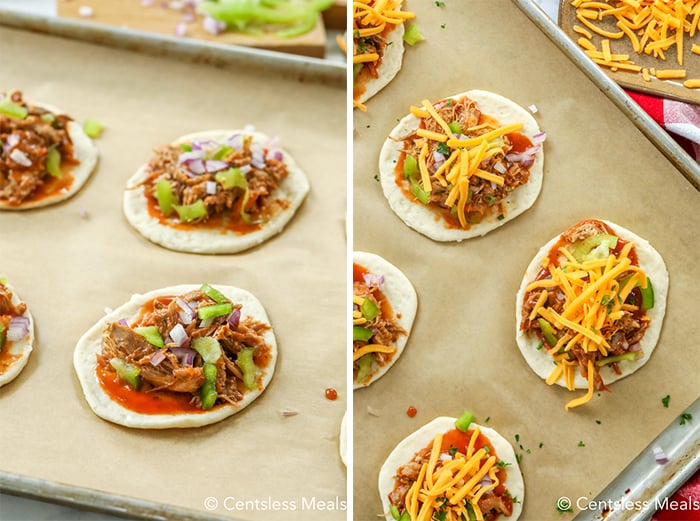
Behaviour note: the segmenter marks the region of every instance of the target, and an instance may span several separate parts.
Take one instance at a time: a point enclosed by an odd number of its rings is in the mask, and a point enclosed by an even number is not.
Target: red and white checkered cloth
[[[626,91],[630,96],[687,151],[696,161],[700,162],[700,106],[648,95],[632,91]]]

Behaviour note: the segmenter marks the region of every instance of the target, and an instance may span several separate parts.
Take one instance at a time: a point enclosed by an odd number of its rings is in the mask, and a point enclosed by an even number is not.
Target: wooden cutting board
[[[183,13],[179,10],[167,7],[171,2],[156,0],[149,6],[143,6],[140,0],[57,0],[57,10],[58,16],[114,26],[171,35],[175,34],[176,26],[183,21]],[[255,36],[231,32],[213,35],[203,29],[201,15],[197,15],[197,20],[186,24],[186,32],[184,38],[203,40],[226,44],[232,44],[320,58],[325,57],[327,40],[323,18],[319,15],[319,21],[312,31],[299,37],[288,39],[279,38],[272,35]],[[92,8],[92,17],[81,17],[78,10],[85,6]],[[345,0],[340,3],[346,4]]]

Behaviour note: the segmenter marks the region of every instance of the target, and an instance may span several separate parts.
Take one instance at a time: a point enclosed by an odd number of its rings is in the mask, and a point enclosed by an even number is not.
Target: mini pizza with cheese
[[[353,3],[353,99],[356,107],[364,109],[364,103],[387,85],[396,75],[401,68],[404,49],[403,37],[405,33],[404,24],[406,20],[415,17],[414,13],[402,10],[403,0],[358,0]]]
[[[402,440],[390,454],[380,469],[378,485],[386,521],[429,521],[437,519],[467,520],[478,519],[491,521],[498,519],[517,520],[522,512],[524,496],[524,484],[517,459],[510,443],[494,429],[473,423],[471,413],[464,413],[460,418],[438,417]]]
[[[397,267],[378,255],[366,252],[356,251],[353,256],[353,380],[355,389],[368,386],[386,373],[402,354],[407,342],[417,310],[417,298],[416,293],[410,281]]]
[[[141,167],[128,181],[123,200],[123,211],[130,224],[147,239],[172,250],[200,253],[234,253],[254,247],[281,232],[301,205],[309,190],[308,180],[291,155],[279,147],[278,141],[248,127],[242,130],[219,130],[194,133],[181,137],[172,144],[158,148],[149,163]]]
[[[127,302],[102,318],[79,339],[74,352],[74,367],[89,406],[99,417],[127,427],[150,429],[181,427],[197,427],[217,422],[241,411],[261,395],[271,380],[277,359],[277,346],[272,327],[263,306],[255,296],[245,290],[231,286],[202,284],[173,286],[135,295]]]
[[[34,336],[34,327],[33,318],[26,303],[21,300],[14,290],[5,279],[0,278],[0,387],[14,380],[20,373],[27,363],[33,348]]]
[[[566,403],[566,410],[588,403],[595,391],[609,390],[608,385],[638,370],[649,361],[658,341],[665,313],[669,282],[668,273],[661,255],[645,240],[622,226],[604,220],[586,219],[572,226],[543,246],[528,266],[516,298],[517,344],[527,363],[548,385],[557,384],[570,390],[587,389],[587,393]]]
[[[381,149],[379,164],[381,186],[392,210],[410,227],[436,241],[457,241],[483,235],[513,219],[533,205],[541,189],[543,177],[543,143],[546,137],[530,113],[507,98],[487,91],[473,90],[434,102],[425,99],[396,125]]]
[[[0,210],[23,210],[51,205],[67,199],[79,191],[89,178],[97,162],[98,156],[97,148],[80,125],[58,108],[42,103],[31,103],[24,100],[21,92],[16,91],[6,95],[0,94]]]

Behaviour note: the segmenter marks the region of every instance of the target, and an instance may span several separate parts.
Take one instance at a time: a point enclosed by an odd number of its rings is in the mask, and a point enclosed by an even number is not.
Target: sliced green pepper
[[[358,371],[357,378],[358,383],[364,383],[368,378],[370,376],[372,365],[374,361],[374,357],[373,353],[367,353],[358,359],[357,362],[359,367]]]
[[[572,254],[577,261],[581,262],[598,258],[606,258],[609,254],[609,250],[614,249],[617,244],[618,236],[607,234],[597,234],[586,238],[578,243],[573,250]]]
[[[468,513],[468,520],[466,521],[477,521],[477,518],[472,505],[468,500],[465,505],[466,505],[467,515]]]
[[[403,173],[404,177],[409,178],[413,178],[419,176],[419,170],[417,161],[415,157],[410,155],[406,154],[404,159],[403,168]]]
[[[91,138],[95,138],[99,137],[104,130],[104,125],[97,121],[93,119],[86,119],[83,124],[83,129],[86,135]]]
[[[473,412],[465,411],[455,422],[455,427],[462,432],[467,432],[468,429],[474,418]]]
[[[8,96],[0,100],[0,113],[4,114],[8,116],[20,119],[25,119],[28,114],[28,109],[20,104],[13,102],[9,96]]]
[[[452,121],[448,126],[453,133],[458,134],[463,134],[463,130],[459,122],[457,121]]]
[[[603,358],[595,362],[595,365],[599,367],[617,362],[627,360],[631,361],[635,360],[644,356],[644,353],[640,351],[636,351],[634,352],[629,352],[619,355],[611,356]]]
[[[49,147],[46,159],[45,166],[46,170],[51,176],[58,177],[62,177],[61,167],[60,169],[61,161],[61,154],[54,145]]]
[[[224,189],[231,189],[235,187],[243,189],[244,191],[243,199],[241,205],[241,217],[246,223],[250,222],[249,216],[245,210],[249,197],[249,186],[245,174],[238,168],[230,168],[227,170],[218,172],[215,176],[215,180],[220,183]]]
[[[257,387],[255,379],[257,370],[253,359],[254,349],[253,347],[246,347],[239,352],[236,361],[236,365],[240,368],[243,373],[243,381],[247,389],[252,390]]]
[[[55,121],[55,115],[49,112],[42,114],[40,117],[41,120],[46,123],[51,124]]]
[[[373,335],[373,330],[359,326],[353,326],[353,341],[361,341],[368,342]]]
[[[114,368],[119,378],[125,382],[134,389],[138,390],[140,386],[140,368],[121,359],[116,357],[109,360],[110,365]]]
[[[403,37],[403,41],[407,44],[412,46],[416,44],[416,43],[425,39],[422,33],[416,24],[411,24],[405,31]]]
[[[648,310],[654,308],[654,290],[651,281],[648,276],[647,279],[646,288],[642,288],[640,285],[640,289],[642,300],[641,306],[643,310]]]
[[[546,342],[552,347],[556,345],[558,341],[553,328],[551,324],[546,320],[542,318],[538,318],[538,323],[543,336]]]
[[[357,63],[353,65],[353,79],[357,78],[358,74],[359,75],[363,68],[363,63]]]
[[[211,363],[205,362],[202,367],[205,380],[200,389],[200,397],[202,405],[202,409],[208,409],[212,408],[218,398],[218,394],[216,388],[216,383],[217,369],[215,365]]]
[[[173,191],[169,181],[163,179],[156,182],[156,196],[161,212],[166,216],[170,215],[173,211],[177,199]]]
[[[400,514],[398,509],[395,505],[391,504],[389,509],[390,513],[395,520],[398,521],[400,518]]]
[[[417,180],[411,179],[411,192],[420,202],[424,204],[428,204],[430,195],[427,191],[424,190],[421,184],[416,181]]]
[[[222,350],[219,341],[212,337],[197,337],[191,341],[191,348],[198,352],[202,357],[205,363],[216,363],[222,354]]]
[[[219,304],[228,302],[228,298],[222,293],[218,290],[208,284],[205,283],[200,286],[200,291],[211,298],[217,303]]]
[[[362,314],[367,321],[371,321],[380,314],[380,310],[377,304],[369,298],[365,298],[360,308]]]
[[[227,145],[222,145],[216,150],[212,156],[212,159],[217,160],[222,160],[226,157],[233,152],[233,148]]]
[[[203,200],[199,199],[194,203],[186,205],[177,205],[173,204],[172,207],[178,214],[181,221],[188,222],[198,219],[207,215],[207,210]]]
[[[179,144],[179,149],[184,152],[191,152],[192,150],[192,145],[188,143],[183,143]]]
[[[213,318],[225,315],[229,315],[233,310],[231,303],[223,303],[207,306],[202,306],[198,308],[197,312],[199,320],[205,320],[209,318]]]
[[[162,348],[164,347],[164,341],[162,336],[156,326],[146,326],[142,327],[138,327],[134,328],[134,332],[142,336],[151,344],[157,347]]]
[[[0,352],[1,352],[5,345],[6,341],[6,327],[4,324],[0,323]]]

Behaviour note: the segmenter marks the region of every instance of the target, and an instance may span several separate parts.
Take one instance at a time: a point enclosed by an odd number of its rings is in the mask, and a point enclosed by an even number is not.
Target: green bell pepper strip
[[[62,175],[60,166],[61,162],[61,154],[54,145],[49,147],[46,159],[45,166],[46,170],[51,176],[56,177],[61,177]]]
[[[426,39],[416,24],[411,24],[405,31],[403,37],[403,41],[407,44],[413,46],[418,42]]]
[[[218,340],[212,337],[196,337],[190,344],[191,348],[198,352],[202,357],[205,363],[215,364],[222,355],[222,349]]]
[[[477,518],[472,505],[469,501],[466,504],[466,508],[468,516],[468,521],[477,521]]]
[[[377,304],[373,301],[366,297],[360,307],[361,312],[363,316],[367,321],[371,321],[380,314],[380,310]]]
[[[20,119],[25,119],[29,112],[27,108],[23,106],[12,101],[10,97],[8,96],[0,100],[0,113],[4,114],[8,116]]]
[[[5,345],[6,341],[6,327],[4,324],[0,323],[0,352],[1,352]]]
[[[641,297],[642,295],[642,301],[641,306],[643,310],[648,310],[654,308],[654,292],[653,287],[651,281],[648,276],[646,280],[647,284],[645,289],[640,286]]]
[[[55,120],[55,115],[49,112],[48,112],[41,115],[40,118],[44,123],[52,124]]]
[[[644,353],[640,351],[634,352],[629,352],[619,355],[612,356],[603,358],[595,362],[595,365],[599,367],[617,362],[628,360],[631,361],[635,360],[644,356]]]
[[[369,341],[373,334],[372,330],[370,329],[359,326],[353,326],[353,341],[365,341],[365,342]]]
[[[233,307],[231,303],[223,303],[207,306],[200,306],[197,310],[198,318],[201,320],[205,320],[209,318],[212,318],[231,314],[233,310]]]
[[[319,16],[317,12],[311,12],[300,19],[300,23],[298,25],[285,29],[280,30],[274,33],[276,37],[283,39],[295,38],[312,31],[318,22]]]
[[[142,336],[151,344],[157,347],[162,348],[164,347],[164,341],[162,336],[156,326],[146,326],[142,327],[138,327],[134,328],[134,332]]]
[[[192,145],[188,143],[183,143],[179,144],[179,149],[184,152],[191,152],[192,150]]]
[[[594,250],[601,246],[606,246],[610,250],[616,248],[618,237],[614,235],[606,234],[601,233],[588,237],[577,244],[572,253],[575,259],[579,262],[590,260],[589,257]]]
[[[86,119],[83,124],[83,129],[86,135],[91,138],[96,138],[100,136],[104,130],[105,127],[99,122],[93,119]]]
[[[395,520],[398,521],[400,518],[400,514],[397,507],[396,506],[392,504],[389,509],[390,513]]]
[[[218,394],[216,388],[216,383],[217,369],[215,365],[211,363],[205,362],[202,368],[205,377],[205,381],[200,388],[200,396],[202,407],[205,410],[213,407],[218,397]]]
[[[156,182],[156,196],[161,212],[166,216],[170,215],[174,210],[174,206],[177,201],[175,194],[173,193],[171,185],[169,181],[163,179]]]
[[[225,145],[221,145],[214,153],[213,152],[212,159],[217,160],[222,160],[233,152],[233,148],[229,146]]]
[[[419,176],[419,170],[417,161],[415,157],[407,154],[404,159],[403,168],[403,173],[404,177],[409,178],[413,178]]]
[[[140,368],[121,359],[116,357],[109,360],[110,365],[114,368],[119,378],[133,388],[138,390],[140,386]]]
[[[218,304],[226,303],[230,301],[228,299],[225,295],[215,288],[206,283],[205,283],[200,286],[200,291],[214,300]]]
[[[458,134],[463,134],[463,130],[459,122],[457,121],[452,121],[448,126],[453,133]]]
[[[247,389],[253,390],[257,387],[255,379],[257,370],[253,359],[254,349],[253,347],[246,347],[239,352],[235,363],[240,368],[243,373],[243,381]]]
[[[249,186],[246,177],[239,168],[230,168],[227,170],[218,172],[215,176],[215,180],[220,183],[224,189],[229,190],[236,187],[241,188],[244,192],[241,204],[241,217],[244,222],[249,223],[251,219],[245,210],[245,208],[249,198]]]
[[[538,318],[538,323],[543,336],[546,342],[553,348],[557,343],[557,338],[555,335],[554,330],[551,324],[546,320],[542,318]]]
[[[474,418],[473,412],[465,411],[455,422],[455,427],[462,432],[467,432],[468,429]]]
[[[353,80],[354,78],[355,80],[362,70],[364,65],[361,63],[355,63],[357,64],[353,64]]]
[[[172,207],[177,212],[179,217],[182,222],[189,222],[198,219],[207,215],[207,210],[203,200],[199,199],[194,203],[186,205],[177,205],[173,204]]]
[[[423,187],[416,180],[412,179],[411,182],[411,192],[421,203],[425,204],[429,204],[429,193],[423,189]]]
[[[358,371],[357,378],[358,383],[363,383],[367,380],[370,375],[372,365],[374,361],[374,357],[373,353],[368,353],[359,358],[357,362],[359,367]]]

